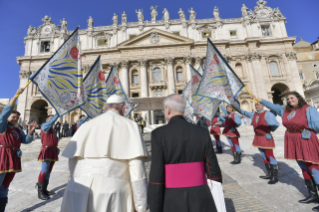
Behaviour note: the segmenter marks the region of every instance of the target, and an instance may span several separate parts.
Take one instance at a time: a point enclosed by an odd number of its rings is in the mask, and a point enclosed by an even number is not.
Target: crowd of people
[[[181,96],[176,94],[170,95],[164,99],[164,112],[167,124],[152,131],[151,136],[152,162],[149,179],[147,177],[144,163],[149,157],[142,135],[145,122],[141,116],[136,114],[133,120],[124,117],[125,101],[121,96],[115,95],[110,96],[107,101],[107,112],[89,121],[87,116],[81,116],[79,121],[70,127],[68,123],[60,124],[58,115],[52,115],[47,118],[45,123],[41,125],[41,140],[42,146],[38,159],[42,164],[37,183],[38,189],[38,197],[43,200],[47,200],[55,193],[48,190],[50,175],[54,165],[59,159],[58,141],[61,136],[71,135],[72,137],[62,154],[69,159],[70,180],[65,190],[61,208],[62,212],[83,211],[142,212],[150,210],[154,212],[167,211],[196,211],[206,212],[217,211],[207,180],[208,179],[222,183],[222,177],[210,134],[215,138],[216,146],[216,153],[223,154],[223,146],[220,136],[225,135],[231,147],[234,160],[230,162],[235,165],[241,165],[242,152],[239,141],[240,135],[237,128],[241,126],[243,115],[251,121],[255,135],[251,144],[258,149],[264,162],[267,175],[259,177],[268,180],[268,184],[274,184],[278,182],[278,176],[279,168],[273,151],[276,142],[271,133],[275,131],[279,126],[276,116],[281,116],[283,126],[287,128],[284,137],[285,159],[296,160],[301,169],[309,195],[299,203],[319,203],[319,197],[317,191],[319,187],[319,141],[316,135],[319,131],[319,113],[315,108],[307,104],[301,95],[296,92],[289,92],[287,96],[287,105],[279,105],[251,96],[258,101],[255,105],[256,111],[249,112],[244,110],[235,112],[231,106],[221,106],[219,111],[211,122],[197,115],[197,125],[185,121],[183,116],[186,105],[185,99]],[[20,114],[12,109],[16,100],[15,95],[0,116],[0,212],[4,211],[8,200],[8,188],[16,173],[21,171],[21,143],[27,144],[33,141],[33,135],[37,122],[28,123],[27,135],[17,125]],[[18,89],[17,94],[21,94],[24,89]],[[319,205],[312,210],[319,211]],[[270,111],[263,109],[267,107]]]

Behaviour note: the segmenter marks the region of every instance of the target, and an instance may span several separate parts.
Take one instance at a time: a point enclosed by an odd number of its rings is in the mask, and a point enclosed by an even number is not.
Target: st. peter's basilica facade
[[[112,26],[94,26],[94,19],[89,16],[87,29],[79,30],[81,42],[83,71],[85,75],[99,54],[100,54],[106,76],[112,66],[116,66],[124,89],[133,101],[141,104],[134,113],[141,113],[149,125],[164,122],[162,98],[174,92],[181,93],[186,83],[190,78],[189,63],[196,68],[204,64],[206,51],[207,38],[211,39],[237,74],[251,91],[258,96],[282,104],[282,97],[285,92],[295,90],[303,94],[303,90],[296,62],[296,55],[293,51],[293,47],[296,37],[288,37],[285,25],[286,19],[279,9],[267,7],[267,1],[259,0],[253,10],[248,9],[244,4],[241,9],[242,17],[227,19],[222,18],[217,7],[213,9],[214,18],[202,19],[196,19],[196,8],[176,11],[180,18],[171,20],[169,17],[170,11],[163,9],[163,20],[158,20],[158,6],[152,7],[150,11],[152,19],[148,21],[144,21],[144,13],[140,10],[135,10],[139,22],[130,22],[125,12],[119,16],[114,13]],[[43,24],[37,28],[29,26],[28,35],[25,39],[25,56],[17,57],[17,61],[20,66],[20,87],[25,86],[30,75],[39,69],[42,65],[58,48],[71,33],[67,28],[67,22],[64,18],[59,26],[55,25],[48,16],[42,18]],[[34,120],[43,123],[47,114],[55,113],[33,83],[19,98],[17,108],[20,112],[24,123]],[[244,90],[239,95],[239,100],[243,109],[251,111],[253,107],[253,102]],[[63,117],[60,121],[76,122],[81,111],[78,109]]]

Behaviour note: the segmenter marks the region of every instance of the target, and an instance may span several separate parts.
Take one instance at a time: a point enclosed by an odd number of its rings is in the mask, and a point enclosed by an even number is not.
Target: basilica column
[[[25,112],[27,105],[27,99],[29,91],[29,87],[32,88],[30,87],[32,86],[28,86],[23,93],[19,96],[17,106],[17,111],[19,111],[21,115],[20,114],[21,123],[23,124],[27,124],[28,120],[26,122],[25,120],[25,116],[26,110]],[[25,87],[29,80],[31,73],[30,71],[20,70],[20,86],[18,87],[22,88]]]
[[[302,84],[300,79],[299,74],[298,68],[296,62],[296,53],[294,52],[286,52],[286,58],[287,58],[293,83],[295,87],[295,89],[300,95],[304,97],[304,93]]]
[[[192,62],[193,58],[190,56],[185,56],[184,59],[186,70],[187,81],[189,81],[191,78],[191,73],[189,65],[193,63]]]
[[[122,73],[121,72],[122,81],[122,85],[124,90],[128,96],[130,96],[129,93],[129,82],[128,69],[129,61],[127,60],[123,60],[125,61],[121,61]]]
[[[168,58],[164,58],[164,60],[167,66],[167,70],[168,86],[168,92],[169,94],[173,94],[175,90],[175,79],[174,75],[173,66],[174,58],[170,57],[166,57]]]
[[[257,95],[260,99],[261,98],[268,100],[267,92],[266,91],[265,87],[265,83],[263,75],[261,63],[260,62],[261,56],[260,54],[255,52],[248,55],[248,57],[251,61],[253,71],[254,79],[256,87]]]
[[[141,88],[141,97],[144,98],[149,96],[148,93],[148,80],[146,67],[147,61],[148,60],[142,59],[138,61],[139,63],[140,68]],[[151,123],[150,122],[149,115],[149,111],[142,111],[142,117],[147,120],[144,122],[147,124]]]

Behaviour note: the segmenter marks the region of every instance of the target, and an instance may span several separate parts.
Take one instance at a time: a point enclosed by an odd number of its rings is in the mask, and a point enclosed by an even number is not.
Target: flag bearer
[[[39,155],[38,160],[42,162],[42,166],[38,179],[38,184],[37,182],[38,190],[38,198],[43,200],[47,200],[51,197],[49,196],[54,194],[54,192],[49,192],[47,189],[49,182],[50,174],[53,168],[55,162],[58,161],[58,154],[59,150],[57,146],[58,146],[58,139],[56,131],[53,128],[53,126],[56,121],[59,117],[58,113],[55,116],[51,115],[47,118],[45,123],[41,125],[41,139],[42,147]]]
[[[278,168],[277,161],[274,156],[273,151],[275,147],[275,143],[273,138],[270,132],[275,130],[280,126],[275,116],[272,112],[264,110],[264,106],[260,103],[256,103],[255,106],[257,112],[249,112],[241,109],[241,113],[252,120],[252,126],[253,124],[255,134],[253,142],[253,146],[258,148],[263,158],[267,172],[266,176],[260,176],[260,178],[265,179],[270,179],[269,184],[274,184],[278,182]]]
[[[222,133],[223,135],[227,137],[228,142],[230,143],[231,147],[233,153],[234,161],[230,162],[233,164],[239,164],[241,161],[241,150],[238,139],[240,135],[236,128],[240,126],[241,124],[241,120],[240,115],[233,111],[233,109],[231,106],[227,105],[225,110],[225,107],[221,105],[220,107],[223,112],[225,116],[225,127]]]
[[[0,116],[0,212],[4,212],[6,205],[8,201],[8,196],[9,186],[13,179],[16,173],[22,171],[21,166],[21,159],[22,153],[20,149],[21,143],[27,144],[33,141],[33,133],[37,124],[36,122],[29,123],[28,128],[28,136],[20,129],[15,126],[18,122],[20,117],[20,113],[18,111],[14,111],[14,106],[17,99],[16,95],[21,95],[25,89],[21,88],[17,90],[17,91],[15,96],[11,99],[9,103],[4,109]]]
[[[220,125],[226,120],[223,117],[218,114],[216,114],[211,123],[210,134],[214,136],[216,143],[216,149],[217,149],[216,153],[223,153],[222,146],[220,139],[221,132],[220,127]]]

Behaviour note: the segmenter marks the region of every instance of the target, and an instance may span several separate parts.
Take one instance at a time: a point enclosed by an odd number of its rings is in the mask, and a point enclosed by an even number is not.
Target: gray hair
[[[122,103],[115,103],[107,104],[106,107],[107,110],[112,109],[119,111],[121,110],[122,106],[124,106],[124,102]]]
[[[181,96],[177,94],[172,94],[168,96],[167,96],[164,101],[164,108],[168,107],[174,112],[178,112],[184,114],[184,112],[186,107],[186,103],[185,99]]]

